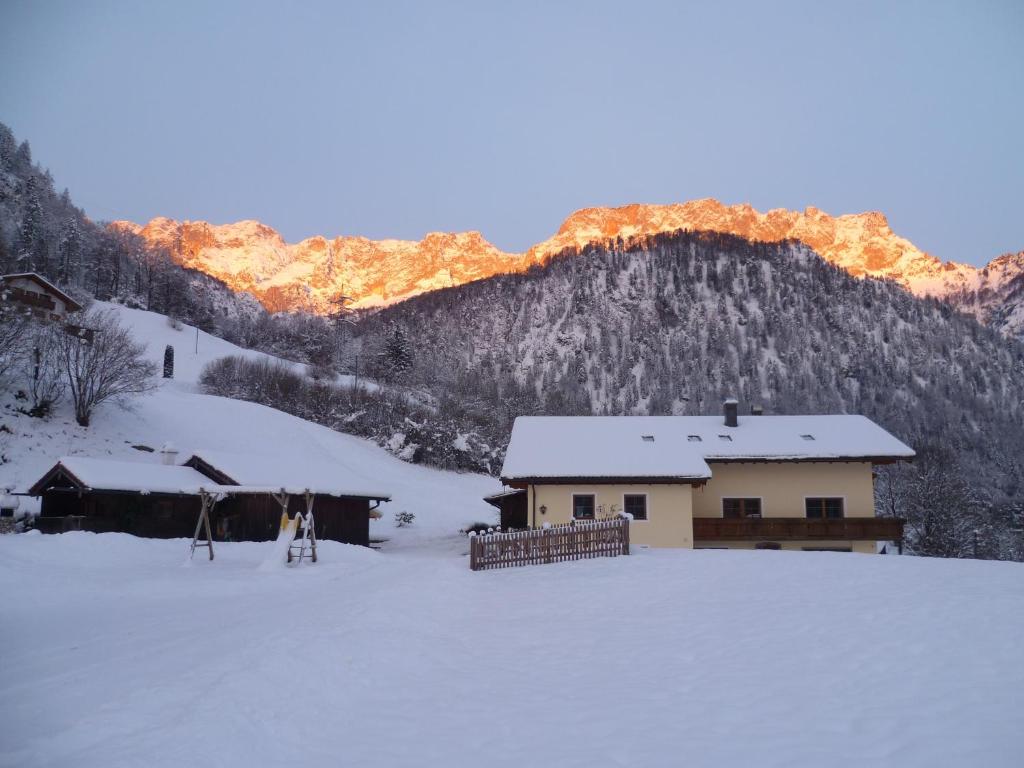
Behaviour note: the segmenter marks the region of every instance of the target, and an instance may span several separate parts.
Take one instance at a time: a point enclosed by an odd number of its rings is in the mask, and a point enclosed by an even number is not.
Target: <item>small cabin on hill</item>
[[[210,514],[215,540],[260,541],[276,538],[283,507],[293,514],[312,504],[317,538],[369,546],[369,518],[380,503],[391,499],[387,493],[350,486],[334,477],[341,472],[329,464],[290,467],[284,460],[237,454],[205,452],[191,455],[183,464],[134,462],[76,456],[62,458],[28,490],[28,495],[41,497],[42,503],[36,526],[45,533],[81,530],[100,532],[123,532],[145,537],[164,538],[192,537],[196,525],[203,493],[218,498]],[[174,457],[172,450],[162,455]]]
[[[0,276],[0,298],[4,303],[17,305],[26,309],[37,319],[55,321],[63,321],[68,314],[81,310],[82,305],[47,279],[36,273],[16,273]]]
[[[514,514],[531,528],[626,515],[632,519],[630,535],[632,542],[653,547],[800,549],[875,552],[879,541],[901,541],[903,521],[875,518],[873,466],[913,458],[913,450],[867,418],[855,415],[768,416],[757,413],[739,417],[736,400],[725,402],[723,416],[519,417],[515,423],[500,478],[513,492],[488,497],[487,501],[502,509],[502,519]]]

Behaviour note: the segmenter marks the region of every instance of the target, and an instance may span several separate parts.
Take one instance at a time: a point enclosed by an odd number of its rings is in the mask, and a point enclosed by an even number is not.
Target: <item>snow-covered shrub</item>
[[[407,511],[400,511],[395,514],[395,523],[396,527],[404,527],[411,526],[415,519],[415,514]]]
[[[479,522],[475,522],[463,529],[463,533],[468,534],[478,534],[487,533],[489,529],[494,527],[494,525],[490,523]]]

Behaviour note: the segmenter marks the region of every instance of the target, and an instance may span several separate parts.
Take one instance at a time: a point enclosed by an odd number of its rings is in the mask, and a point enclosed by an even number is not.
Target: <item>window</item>
[[[624,494],[624,512],[631,515],[634,520],[647,520],[647,494]]]
[[[826,497],[824,498],[807,498],[805,501],[806,513],[806,517],[812,519],[835,518],[844,518],[844,498]]]
[[[595,496],[592,494],[573,494],[572,498],[573,508],[573,519],[591,520],[595,519]]]
[[[722,498],[723,518],[736,518],[761,517],[761,498]]]

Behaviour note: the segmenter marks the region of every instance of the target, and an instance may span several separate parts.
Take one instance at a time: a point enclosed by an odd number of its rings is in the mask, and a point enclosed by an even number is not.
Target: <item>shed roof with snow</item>
[[[311,461],[307,457],[301,462],[290,462],[287,458],[255,456],[217,452],[195,453],[182,465],[75,456],[63,457],[28,490],[29,495],[37,496],[59,480],[64,480],[80,490],[146,494],[199,495],[202,491],[232,495],[275,493],[281,491],[291,494],[311,493],[317,495],[389,501],[390,495],[381,491],[361,488],[338,479],[339,469],[333,465]]]
[[[190,467],[77,456],[62,458],[28,490],[29,495],[40,495],[60,474],[81,490],[145,493],[162,493],[180,495],[198,495],[203,487],[208,490],[217,485],[215,481]]]
[[[500,477],[505,481],[599,478],[638,481],[703,481],[712,477],[709,463],[734,461],[870,461],[876,463],[913,458],[914,451],[871,420],[859,415],[738,416],[736,426],[730,426],[719,416],[517,417]]]
[[[358,497],[389,501],[391,495],[378,489],[366,488],[357,483],[346,482],[343,469],[333,462],[315,458],[307,453],[300,456],[288,453],[287,449],[274,456],[205,450],[194,451],[183,464],[215,479],[224,486],[237,486],[254,492],[283,489],[290,493],[309,493],[342,497]]]

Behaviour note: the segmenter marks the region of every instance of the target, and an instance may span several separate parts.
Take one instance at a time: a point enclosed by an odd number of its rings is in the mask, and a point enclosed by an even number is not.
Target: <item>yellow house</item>
[[[913,458],[913,450],[865,417],[856,415],[738,416],[738,403],[728,400],[722,417],[521,417],[516,420],[500,479],[514,490],[488,498],[522,528],[625,515],[631,517],[631,542],[652,547],[756,548],[876,552],[878,542],[902,539],[902,521],[875,518],[873,465]]]

